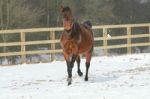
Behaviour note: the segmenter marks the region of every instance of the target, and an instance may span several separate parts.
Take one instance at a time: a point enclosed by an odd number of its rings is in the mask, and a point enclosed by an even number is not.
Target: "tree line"
[[[148,0],[0,0],[0,29],[10,29],[23,28],[50,27],[54,27],[61,26],[61,17],[59,9],[60,5],[69,6],[70,6],[73,11],[74,17],[76,21],[82,22],[86,20],[90,20],[91,21],[93,25],[110,24],[116,24],[137,23],[146,23],[150,21],[150,15],[149,11],[150,7],[150,1]]]

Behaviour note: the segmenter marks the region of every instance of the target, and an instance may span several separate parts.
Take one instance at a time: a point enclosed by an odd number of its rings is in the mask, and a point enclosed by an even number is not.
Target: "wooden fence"
[[[20,46],[21,48],[22,49],[18,52],[8,52],[0,53],[0,57],[17,56],[21,56],[21,63],[26,63],[26,57],[27,55],[40,54],[50,54],[51,56],[51,61],[52,61],[56,58],[54,57],[56,53],[61,53],[62,51],[62,49],[55,49],[55,45],[57,42],[57,44],[59,43],[59,39],[55,39],[56,33],[56,32],[61,31],[63,31],[63,28],[61,27],[59,28],[44,28],[26,29],[6,30],[0,30],[0,35],[5,34],[9,35],[10,34],[14,34],[18,33],[20,36],[20,41],[18,42],[2,42],[0,43],[0,47],[16,46]],[[102,41],[102,45],[97,46],[94,48],[99,48],[104,50],[105,55],[107,55],[109,49],[123,48],[127,48],[127,53],[131,54],[131,49],[132,47],[143,46],[150,46],[150,23],[147,23],[143,24],[133,24],[115,25],[107,25],[97,26],[93,26],[93,31],[97,30],[98,31],[103,31],[101,32],[100,32],[102,36],[98,37],[94,37],[95,42]],[[26,41],[26,34],[29,33],[35,33],[36,35],[37,31],[39,33],[46,32],[50,33],[50,35],[49,40],[42,40],[30,41]],[[27,51],[26,48],[27,45],[35,45],[38,44],[50,44],[51,49],[47,50],[41,50]],[[108,37],[109,28],[110,29],[124,29],[126,30],[126,34],[124,35],[114,36]],[[146,33],[136,34],[132,34],[132,29],[135,28],[139,28],[137,27],[141,28],[143,27],[148,29],[148,32]],[[126,39],[127,41],[125,44],[111,45],[108,44],[108,41],[111,40],[123,40],[121,39]],[[148,42],[140,43],[142,42],[136,43],[132,43],[131,39],[132,40],[134,38],[143,38],[145,37],[149,38],[149,40]]]

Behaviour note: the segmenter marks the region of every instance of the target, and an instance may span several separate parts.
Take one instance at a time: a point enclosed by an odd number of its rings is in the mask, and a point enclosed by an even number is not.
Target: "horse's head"
[[[65,7],[61,6],[61,11],[63,19],[63,23],[64,29],[68,31],[71,30],[71,29],[73,25],[73,20],[72,13],[71,9],[67,6]]]

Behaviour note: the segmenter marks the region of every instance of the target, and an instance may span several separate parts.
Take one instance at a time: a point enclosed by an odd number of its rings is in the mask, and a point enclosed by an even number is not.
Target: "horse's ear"
[[[60,5],[60,11],[62,12],[64,7],[62,6],[64,5]]]

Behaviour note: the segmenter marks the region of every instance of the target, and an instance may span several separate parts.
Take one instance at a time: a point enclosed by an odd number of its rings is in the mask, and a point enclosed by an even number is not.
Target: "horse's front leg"
[[[76,59],[77,55],[72,55],[71,57],[71,61],[68,61],[67,64],[67,69],[68,75],[67,82],[68,80],[68,85],[71,85],[72,79],[72,71],[74,64],[74,63]]]

